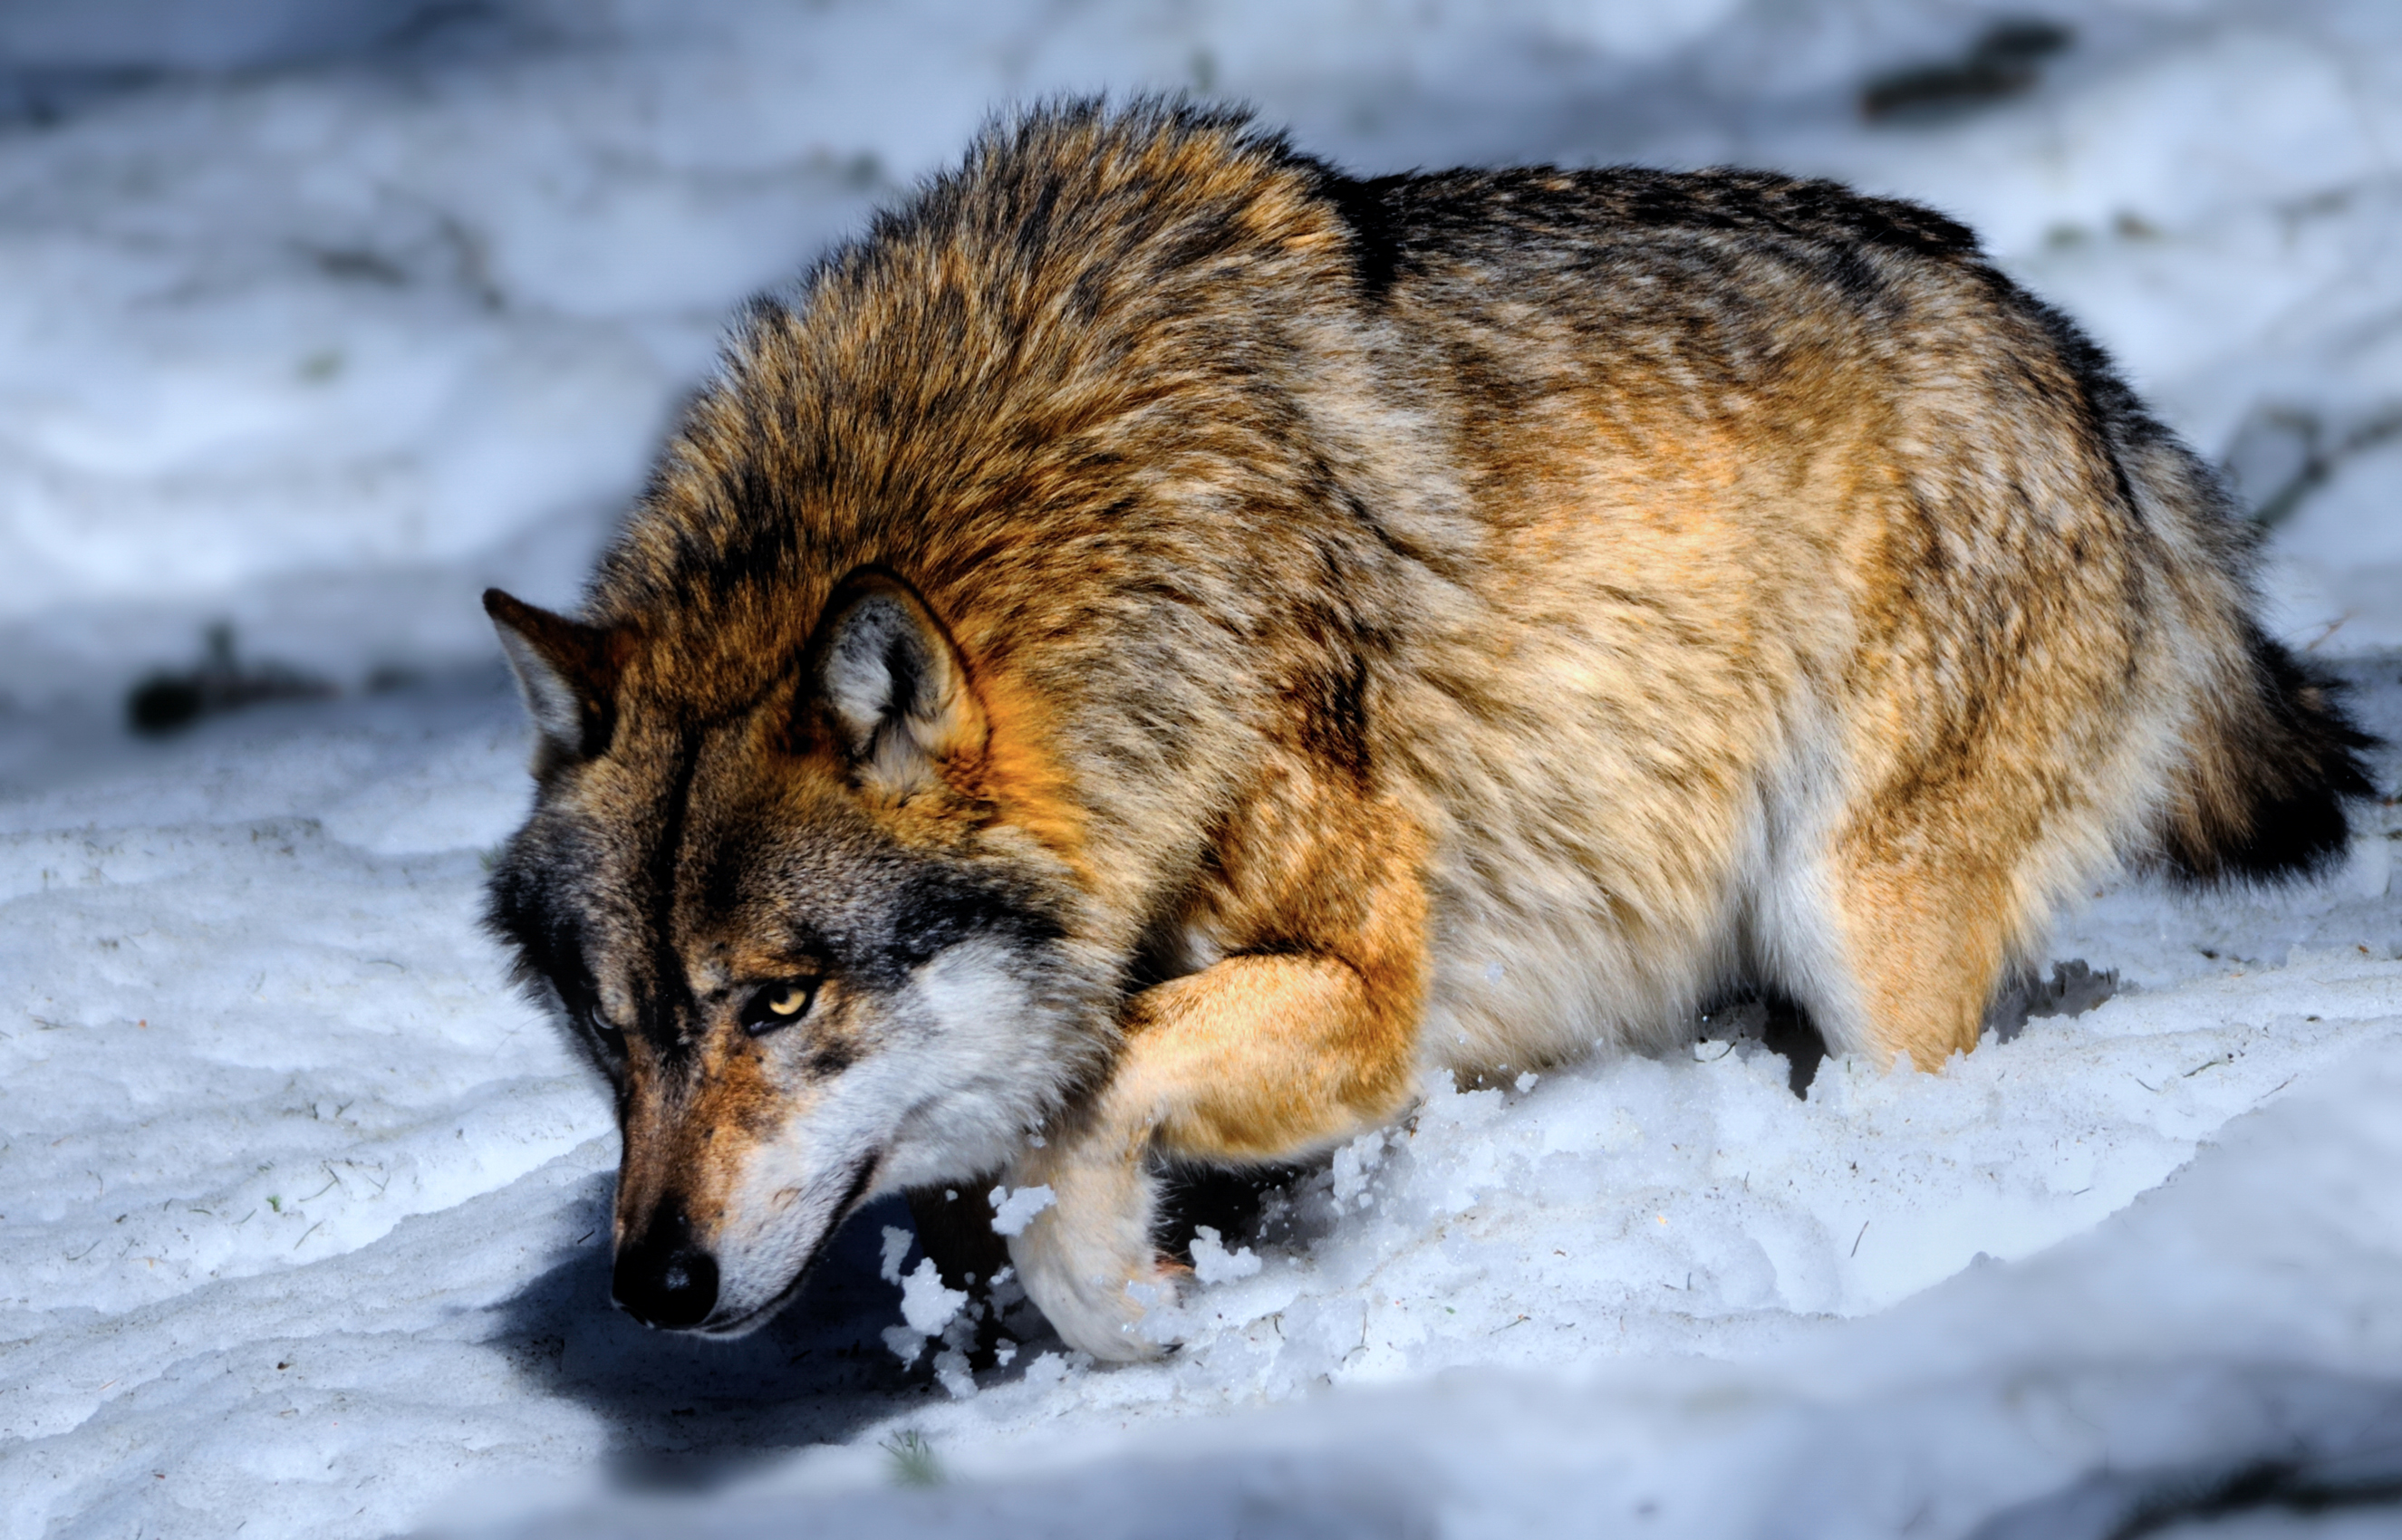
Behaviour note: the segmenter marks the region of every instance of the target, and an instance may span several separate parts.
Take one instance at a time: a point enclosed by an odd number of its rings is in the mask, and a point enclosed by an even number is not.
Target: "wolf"
[[[614,1088],[624,1147],[614,1202],[614,1298],[643,1322],[714,1336],[746,1333],[794,1297],[841,1220],[876,1194],[996,1181],[1053,1199],[1008,1244],[1016,1274],[1065,1342],[1109,1361],[1161,1352],[1139,1301],[1177,1280],[1153,1234],[1164,1162],[1231,1167],[1296,1160],[1403,1115],[1421,1083],[1675,1043],[1708,997],[1745,981],[1799,1001],[1831,1051],[1940,1070],[2042,949],[2052,918],[2093,880],[2122,868],[2204,885],[2306,876],[2342,852],[2367,744],[2325,681],[2261,630],[2251,534],[2215,473],[2143,408],[2092,342],[1984,261],[1970,232],[1928,209],[1767,172],[1523,168],[1353,179],[1236,113],[1159,102],[1053,103],[990,126],[964,158],[741,318],[573,617],[485,596],[536,728],[534,809],[493,872],[489,922]]]

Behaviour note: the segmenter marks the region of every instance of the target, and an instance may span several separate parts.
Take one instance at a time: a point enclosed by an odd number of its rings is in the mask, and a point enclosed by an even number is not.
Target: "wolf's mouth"
[[[830,1211],[808,1257],[783,1288],[755,1308],[735,1317],[711,1318],[692,1328],[695,1335],[729,1338],[748,1334],[792,1302],[805,1287],[834,1236],[870,1189],[882,1161],[882,1150],[872,1150],[858,1158],[846,1174],[842,1196]]]

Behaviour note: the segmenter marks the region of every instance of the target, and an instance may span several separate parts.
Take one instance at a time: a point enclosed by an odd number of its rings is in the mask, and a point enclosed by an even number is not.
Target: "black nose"
[[[711,1254],[691,1245],[683,1223],[655,1224],[635,1244],[619,1249],[613,1277],[613,1293],[618,1305],[639,1321],[656,1327],[681,1329],[696,1327],[711,1313],[716,1303],[719,1280],[718,1267]]]

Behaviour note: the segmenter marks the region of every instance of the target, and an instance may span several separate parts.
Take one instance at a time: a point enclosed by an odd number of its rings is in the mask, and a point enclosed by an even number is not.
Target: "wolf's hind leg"
[[[2006,962],[2000,895],[1960,873],[1932,872],[1915,864],[1857,867],[1844,874],[1837,919],[1856,995],[1842,1047],[1869,1052],[1881,1067],[1905,1053],[1922,1072],[1938,1072],[1952,1053],[1976,1048],[1989,1000],[2001,979]]]
[[[1991,786],[1941,797],[1870,804],[1829,844],[1819,870],[1829,902],[1820,939],[1829,963],[1818,979],[1788,981],[1819,1024],[1831,1051],[1869,1053],[1881,1068],[1905,1053],[1922,1072],[1939,1072],[1951,1054],[1976,1049],[1993,999],[2041,937],[2050,909],[2045,895],[2072,889],[2091,862],[2091,819],[2064,811],[2043,824],[2013,819]]]
[[[1175,1281],[1153,1244],[1154,1189],[1146,1163],[1153,1148],[1181,1158],[1234,1163],[1278,1161],[1330,1145],[1392,1118],[1404,1107],[1414,1086],[1415,997],[1384,998],[1362,972],[1331,956],[1236,956],[1137,996],[1127,1014],[1125,1045],[1113,1077],[1085,1114],[1023,1155],[1009,1177],[1014,1186],[1049,1185],[1057,1199],[1011,1242],[1012,1256],[1027,1291],[1068,1342],[1105,1360],[1133,1360],[1159,1351],[1140,1331],[1144,1285],[1166,1290]]]

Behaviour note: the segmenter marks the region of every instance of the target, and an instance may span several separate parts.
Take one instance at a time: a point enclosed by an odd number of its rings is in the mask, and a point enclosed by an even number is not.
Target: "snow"
[[[1207,1286],[1234,1282],[1255,1275],[1263,1270],[1264,1264],[1249,1245],[1229,1252],[1219,1230],[1212,1226],[1197,1225],[1190,1247],[1195,1279],[1200,1286]]]
[[[0,1535],[822,1533],[2104,1535],[2279,1461],[2293,1492],[2391,1492],[2402,1470],[2402,913],[2395,807],[2371,808],[2347,866],[2315,888],[2191,899],[2115,885],[2063,929],[2051,956],[2116,973],[2116,991],[1926,1075],[1831,1059],[1797,1100],[1784,1062],[1732,1020],[1690,1051],[1428,1088],[1417,1113],[1272,1189],[1257,1220],[1197,1231],[1189,1290],[1154,1323],[1184,1344],[1164,1363],[1105,1370],[1061,1348],[1007,1276],[946,1287],[892,1202],[857,1217],[793,1312],[734,1344],[649,1334],[607,1307],[610,1109],[580,1060],[511,992],[476,918],[485,859],[525,810],[527,732],[475,598],[492,581],[565,603],[728,310],[958,148],[990,103],[1061,88],[1182,86],[1242,96],[1360,170],[1502,158],[1773,163],[1937,202],[2112,348],[2150,399],[2271,513],[2274,626],[2345,676],[2375,730],[2402,726],[2402,13],[2381,0],[2127,0],[2074,10],[2077,36],[2022,96],[1921,120],[1864,123],[1863,81],[1962,52],[2002,10],[1977,0],[1713,0],[1707,4],[849,5],[210,1],[211,26],[155,0],[41,1],[0,19]],[[241,650],[338,687],[144,740],[118,726],[127,687],[192,660],[222,619]],[[2389,1533],[2395,1509],[2245,1514],[2208,1533]],[[994,1200],[1020,1225],[1051,1196],[1034,1188]]]
[[[1017,1236],[1038,1214],[1056,1203],[1056,1193],[1048,1185],[1037,1185],[1011,1190],[1004,1186],[995,1186],[989,1196],[993,1212],[992,1228],[996,1233],[1006,1236]]]

